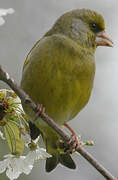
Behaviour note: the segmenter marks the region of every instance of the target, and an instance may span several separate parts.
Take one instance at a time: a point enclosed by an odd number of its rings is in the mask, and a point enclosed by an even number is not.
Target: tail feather
[[[46,160],[46,168],[45,166],[46,172],[50,172],[54,169],[55,169],[58,163],[59,163],[58,156],[53,156],[51,157]]]
[[[57,155],[59,156],[53,156],[47,159],[46,162],[46,172],[50,172],[54,169],[55,169],[58,164],[60,163],[65,166],[71,169],[75,169],[76,168],[76,164],[75,163],[71,157],[70,154],[66,153],[62,154]]]
[[[71,154],[66,153],[64,154],[60,154],[59,158],[59,162],[63,165],[71,169],[76,169],[76,165],[71,156],[69,155]]]
[[[56,131],[54,131],[48,127],[49,128],[44,130],[46,130],[46,135],[48,134],[48,136],[45,136],[45,135],[41,133],[41,132],[33,123],[29,122],[30,131],[30,135],[33,140],[35,139],[41,134],[43,138],[46,145],[46,149],[49,154],[52,154],[52,157],[48,158],[46,161],[46,166],[45,168],[47,172],[51,172],[52,170],[56,168],[56,167],[59,163],[71,169],[75,169],[76,167],[75,163],[71,157],[69,153],[60,153],[58,150],[57,144],[55,144],[59,141],[60,137],[54,132]]]

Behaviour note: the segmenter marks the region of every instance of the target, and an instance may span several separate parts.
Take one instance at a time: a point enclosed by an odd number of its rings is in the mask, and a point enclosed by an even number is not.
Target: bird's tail
[[[59,142],[60,138],[58,134],[57,136],[57,132],[56,134],[51,128],[50,131],[47,132],[49,132],[48,135],[48,136],[43,137],[44,139],[44,141],[46,145],[46,150],[48,153],[52,155],[52,157],[51,157],[46,160],[46,167],[45,167],[47,172],[51,172],[52,170],[56,168],[56,167],[59,163],[71,169],[75,169],[76,167],[75,163],[71,157],[71,156],[69,153],[65,153],[63,150],[59,148]],[[47,136],[47,133],[46,134]]]
[[[52,157],[51,157],[46,160],[46,172],[50,172],[54,169],[55,169],[58,164],[60,163],[65,166],[71,169],[75,169],[76,167],[75,163],[71,157],[70,154],[66,153],[62,153],[64,154],[59,154],[58,156],[56,155],[52,155]]]
[[[30,122],[29,121],[30,133],[31,137],[33,140],[37,138],[40,134],[41,133],[43,137],[46,147],[46,151],[53,156],[49,158],[46,161],[46,170],[47,172],[51,172],[52,170],[56,168],[56,167],[59,163],[71,169],[75,169],[76,167],[75,163],[74,162],[69,153],[64,153],[62,149],[61,152],[58,146],[60,137],[58,136],[56,132],[51,129],[50,127],[43,129],[44,134],[43,132],[42,134],[41,132],[35,125]]]

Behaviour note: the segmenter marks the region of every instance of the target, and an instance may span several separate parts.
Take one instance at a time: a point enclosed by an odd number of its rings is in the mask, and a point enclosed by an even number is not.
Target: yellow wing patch
[[[37,41],[33,47],[30,51],[25,61],[23,66],[23,70],[24,70],[26,66],[29,62],[30,58],[29,60],[29,56],[32,51],[36,46],[39,42],[41,40]]]
[[[29,61],[28,55],[25,61],[23,66],[23,70],[24,70]]]

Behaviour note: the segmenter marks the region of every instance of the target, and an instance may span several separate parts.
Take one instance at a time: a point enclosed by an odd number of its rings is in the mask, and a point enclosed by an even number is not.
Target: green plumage
[[[25,63],[22,77],[21,86],[26,93],[33,99],[36,104],[40,103],[44,105],[46,109],[46,113],[53,118],[56,123],[61,126],[66,122],[74,118],[87,103],[90,97],[91,92],[93,85],[94,76],[95,70],[94,53],[97,46],[95,40],[96,36],[96,32],[93,32],[90,27],[90,23],[96,22],[100,26],[103,31],[104,29],[104,21],[101,15],[89,10],[83,9],[79,10],[79,9],[67,13],[60,17],[55,24],[51,30],[47,32],[41,40],[37,42],[28,55]],[[55,168],[59,162],[60,163],[67,167],[74,169],[76,167],[74,162],[68,153],[64,153],[59,147],[59,142],[60,138],[55,131],[50,128],[45,122],[40,119],[40,121],[37,125],[42,133],[43,137],[46,147],[48,153],[52,154],[52,158],[49,158],[46,163],[46,171],[49,172]],[[34,113],[27,106],[26,104],[23,104],[24,109],[27,114],[33,119]],[[33,133],[35,134],[35,130]]]

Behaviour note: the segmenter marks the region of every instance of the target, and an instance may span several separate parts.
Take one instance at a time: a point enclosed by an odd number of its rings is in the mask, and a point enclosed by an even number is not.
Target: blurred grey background
[[[68,0],[5,0],[0,0],[0,8],[9,8],[11,7],[15,9],[15,13],[6,17],[6,24],[0,27],[0,62],[3,66],[18,83],[20,82],[23,63],[28,53],[36,41],[40,39],[43,34],[49,29],[60,15],[75,8],[89,8],[97,11],[104,16],[106,23],[106,28],[108,33],[114,41],[114,48],[99,47],[96,52],[96,73],[93,92],[90,100],[88,104],[81,112],[76,119],[69,123],[82,136],[82,140],[94,140],[95,144],[93,147],[87,147],[87,150],[101,163],[117,177],[118,177],[118,108],[118,39],[118,1],[116,0]],[[73,155],[78,167],[77,170],[70,170],[59,166],[50,174],[46,173],[44,167],[45,162],[42,161],[36,165],[29,176],[21,175],[19,180],[33,180],[31,179],[40,180],[78,180],[76,179],[85,180],[103,180],[104,178],[85,160],[80,155]],[[3,155],[8,152],[7,146],[2,142],[0,142],[0,157],[2,158]],[[0,174],[0,180],[7,180],[6,176]],[[4,83],[0,82],[0,88],[5,88],[6,86]]]

